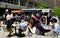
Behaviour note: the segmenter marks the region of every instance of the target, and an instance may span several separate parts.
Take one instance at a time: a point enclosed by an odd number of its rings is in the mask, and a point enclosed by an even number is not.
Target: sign
[[[49,9],[43,9],[42,12],[49,12]]]
[[[15,13],[19,13],[19,14],[23,12],[22,10],[13,10],[10,12]]]

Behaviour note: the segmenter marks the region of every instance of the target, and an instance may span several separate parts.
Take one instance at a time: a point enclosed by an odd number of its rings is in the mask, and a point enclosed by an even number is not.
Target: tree
[[[39,4],[35,7],[38,8],[47,8],[48,6],[46,4],[42,3],[40,4]]]
[[[54,16],[60,16],[60,8],[54,8],[53,11],[54,9],[54,14],[53,12]]]

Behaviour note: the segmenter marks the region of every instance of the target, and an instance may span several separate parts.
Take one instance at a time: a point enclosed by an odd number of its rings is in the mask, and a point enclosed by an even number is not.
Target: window
[[[13,4],[14,3],[13,0],[10,0],[10,3]]]
[[[1,1],[13,4],[18,4],[18,0],[0,0]]]
[[[8,2],[8,0],[3,0],[4,2]]]
[[[0,0],[1,3],[3,1],[1,0]]]
[[[25,6],[27,1],[28,0],[20,0],[20,5]]]
[[[28,7],[33,7],[33,3],[31,2],[29,2]]]
[[[14,4],[18,4],[18,0],[13,0],[13,2]]]

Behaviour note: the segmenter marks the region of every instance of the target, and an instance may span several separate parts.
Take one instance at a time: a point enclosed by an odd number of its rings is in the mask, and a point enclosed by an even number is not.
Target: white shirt
[[[22,22],[21,21],[20,26],[27,26],[28,22]]]
[[[8,14],[6,17],[7,20],[10,20],[11,19],[11,15]]]
[[[13,15],[14,14],[11,14],[11,18],[14,18]]]
[[[36,33],[36,27],[34,27],[29,30],[34,34]],[[28,33],[29,32],[28,27],[27,30],[23,33]]]
[[[36,27],[32,27],[34,28],[30,29],[33,34],[35,34],[36,30]]]
[[[56,32],[60,32],[60,26],[57,22],[56,24],[55,22],[54,27],[52,31],[58,33]]]
[[[28,22],[21,22],[19,25],[19,26],[23,31],[24,29],[28,24]]]

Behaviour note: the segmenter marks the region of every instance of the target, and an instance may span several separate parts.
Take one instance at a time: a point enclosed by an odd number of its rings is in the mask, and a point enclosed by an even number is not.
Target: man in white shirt
[[[6,19],[9,20],[11,19],[11,15],[9,14],[7,14]]]
[[[7,22],[7,30],[9,31],[10,28],[12,23],[11,20],[11,14],[7,14],[6,18]]]

